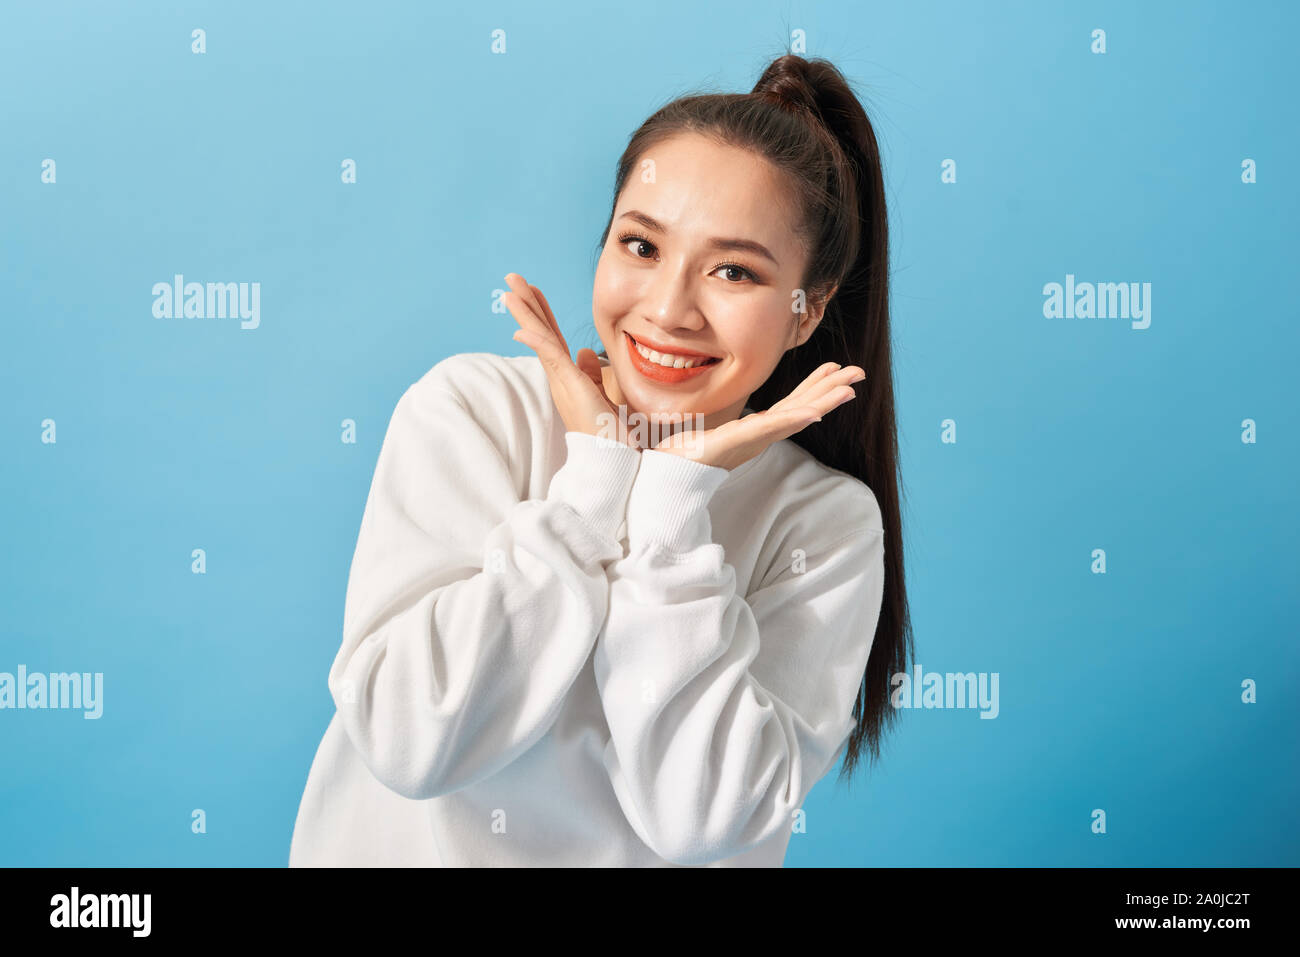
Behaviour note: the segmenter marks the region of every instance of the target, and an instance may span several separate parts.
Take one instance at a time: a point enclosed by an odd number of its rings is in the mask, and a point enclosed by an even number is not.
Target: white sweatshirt
[[[290,846],[290,866],[781,866],[804,797],[842,756],[882,603],[883,523],[873,492],[852,476],[825,466],[786,439],[732,470],[564,429],[538,358],[469,353],[441,360],[399,398],[383,441],[362,520],[346,593],[342,642],[327,679],[336,708],[311,766]]]

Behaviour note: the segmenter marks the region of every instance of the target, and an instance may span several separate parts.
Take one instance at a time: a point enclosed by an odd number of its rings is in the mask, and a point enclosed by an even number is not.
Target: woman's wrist
[[[636,444],[631,435],[624,430],[620,432],[601,425],[592,430],[571,430],[578,434],[585,435],[598,441],[601,447],[608,447],[619,446],[630,449],[638,453],[643,450]]]
[[[563,502],[576,512],[587,524],[610,539],[615,539],[619,528],[625,521],[628,499],[641,462],[641,453],[625,444],[597,434],[567,430],[565,437],[567,456],[565,463],[553,476],[547,494],[548,499]]]
[[[711,525],[707,507],[715,492],[727,479],[729,471],[682,456],[651,449],[642,454],[639,468],[629,496],[626,511],[629,548],[657,545],[670,551],[686,551],[711,541]]]

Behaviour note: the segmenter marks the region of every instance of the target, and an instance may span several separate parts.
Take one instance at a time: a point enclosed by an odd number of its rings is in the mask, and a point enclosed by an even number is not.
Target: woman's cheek
[[[609,326],[620,316],[628,312],[634,299],[631,281],[616,268],[602,263],[597,272],[593,290],[593,309],[598,320]]]
[[[791,339],[797,317],[783,301],[748,316],[746,327],[752,332],[745,340],[745,354],[747,365],[761,369],[773,369],[788,345],[786,340]]]
[[[629,310],[638,297],[641,280],[633,271],[621,269],[615,266],[608,269],[604,279],[604,295],[612,310],[624,312]]]

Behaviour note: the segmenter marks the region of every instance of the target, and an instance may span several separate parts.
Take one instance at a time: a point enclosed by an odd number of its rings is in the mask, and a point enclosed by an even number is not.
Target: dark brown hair
[[[623,187],[645,153],[670,136],[688,132],[706,135],[723,144],[753,150],[786,175],[808,260],[802,286],[810,303],[832,294],[821,320],[806,343],[787,350],[768,379],[748,399],[749,408],[761,412],[786,396],[827,360],[862,367],[867,378],[853,385],[859,396],[789,438],[826,465],[859,479],[872,490],[880,507],[884,533],[884,595],[869,659],[852,715],[858,720],[848,742],[840,779],[851,777],[865,742],[873,763],[879,759],[882,737],[899,717],[890,705],[891,675],[909,670],[913,647],[904,576],[889,314],[888,228],[880,153],[871,121],[846,78],[829,61],[785,54],[772,61],[749,94],[696,94],[675,99],[652,114],[632,136],[617,166],[613,207],[598,246],[604,248]]]

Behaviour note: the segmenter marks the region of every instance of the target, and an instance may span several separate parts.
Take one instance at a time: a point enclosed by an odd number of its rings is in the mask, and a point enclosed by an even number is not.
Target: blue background
[[[1000,717],[981,721],[976,710],[905,710],[881,766],[848,789],[823,778],[806,804],[808,833],[793,836],[786,865],[1298,865],[1297,674],[1297,309],[1297,6],[1289,3],[717,3],[663,1],[650,4],[4,3],[0,8],[0,307],[4,336],[0,413],[5,591],[0,670],[104,672],[104,717],[88,722],[78,711],[0,711],[0,865],[283,865],[311,758],[333,710],[325,678],[339,644],[348,567],[383,432],[399,395],[440,358],[466,350],[530,355],[490,303],[511,270],[544,288],[574,349],[598,343],[591,325],[591,280],[618,156],[632,130],[664,100],[695,90],[746,92],[797,28],[858,85],[883,147],[892,232],[893,307],[908,584],[920,664],[928,671],[999,672]],[[261,324],[153,318],[151,285],[180,273],[193,280],[261,282]],[[1043,318],[1043,285],[1076,280],[1152,283],[1152,324]],[[207,574],[191,574],[191,548],[207,550]],[[1258,682],[1258,704],[1240,702],[1242,679]],[[1090,53],[1092,29],[1106,29],[1108,53]],[[357,184],[340,183],[342,159],[357,161]],[[507,54],[489,52],[494,28],[507,30]],[[44,418],[57,420],[57,445],[40,442]],[[1090,572],[1092,549],[1106,549],[1107,574]],[[1106,809],[1107,834],[1091,833],[1092,809]],[[43,159],[57,160],[57,184],[40,182]],[[344,418],[358,423],[356,445],[339,441]],[[1258,443],[1242,444],[1242,419],[1257,421]],[[207,30],[207,53],[191,53],[193,28]],[[191,833],[191,809],[205,809],[207,833]],[[1258,163],[1258,183],[1240,182],[1245,157]],[[939,181],[944,159],[957,161],[958,182]],[[939,441],[947,418],[957,421],[957,444]]]

